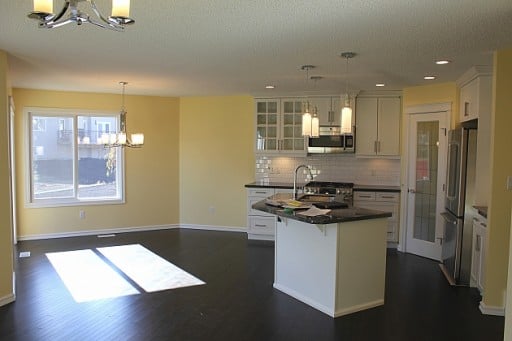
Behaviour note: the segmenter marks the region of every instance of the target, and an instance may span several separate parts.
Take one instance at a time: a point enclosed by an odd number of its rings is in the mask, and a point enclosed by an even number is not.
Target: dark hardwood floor
[[[16,252],[31,251],[31,257],[17,259],[17,301],[0,308],[0,340],[394,340],[503,340],[504,317],[482,315],[478,308],[480,297],[476,289],[449,286],[441,273],[437,263],[420,257],[388,250],[385,305],[334,319],[272,288],[274,251],[272,244],[248,241],[244,233],[189,230],[164,230],[148,232],[119,234],[112,238],[99,238],[94,236],[19,242]],[[65,251],[138,243],[206,282],[204,285],[82,303],[75,302],[45,256],[46,252]]]

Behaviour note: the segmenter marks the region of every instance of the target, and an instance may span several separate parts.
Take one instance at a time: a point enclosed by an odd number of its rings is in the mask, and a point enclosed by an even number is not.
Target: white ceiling
[[[412,86],[453,81],[473,65],[492,65],[492,50],[512,47],[512,0],[215,0],[131,0],[131,17],[137,21],[122,32],[105,30],[92,25],[77,26],[72,24],[51,30],[38,28],[37,22],[26,17],[32,9],[32,0],[0,0],[0,49],[9,52],[10,79],[13,87],[76,91],[116,93],[120,91],[119,80],[128,81],[127,94],[179,96],[249,94],[257,96],[270,95],[318,93],[340,94],[344,92],[346,79],[350,90],[375,90],[375,82],[385,82],[387,91]],[[306,82],[306,73],[299,68],[306,63],[317,66],[308,75],[325,77],[320,80]],[[348,77],[345,72],[345,61],[339,54],[345,51],[353,51],[358,55],[350,60]],[[111,0],[96,0],[97,5],[106,17],[110,14]],[[438,58],[452,59],[451,65],[439,66],[433,63]],[[437,75],[436,81],[424,81],[423,76],[430,73]],[[54,0],[54,11],[59,9],[64,0]],[[264,86],[270,83],[277,86],[275,90],[265,90]]]

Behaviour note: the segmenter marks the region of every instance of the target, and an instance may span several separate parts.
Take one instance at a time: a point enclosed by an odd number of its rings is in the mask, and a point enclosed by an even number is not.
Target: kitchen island
[[[253,205],[254,209],[273,214],[277,217],[275,240],[275,265],[274,288],[279,290],[333,317],[337,317],[384,304],[387,219],[392,213],[352,207],[331,210],[328,214],[310,217],[302,215],[300,210],[286,210],[282,208],[268,205],[263,200]]]

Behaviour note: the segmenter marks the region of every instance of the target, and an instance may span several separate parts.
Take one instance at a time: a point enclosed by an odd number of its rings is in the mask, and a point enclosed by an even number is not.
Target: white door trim
[[[447,121],[451,123],[447,127],[451,128],[452,102],[446,102],[444,103],[436,103],[408,106],[404,108],[405,120],[404,118],[403,133],[404,149],[402,153],[401,164],[402,173],[401,184],[401,197],[400,220],[399,240],[398,251],[406,252],[407,227],[408,202],[409,159],[410,147],[408,143],[410,134],[409,130],[410,120],[410,115],[417,114],[427,114],[445,112]]]

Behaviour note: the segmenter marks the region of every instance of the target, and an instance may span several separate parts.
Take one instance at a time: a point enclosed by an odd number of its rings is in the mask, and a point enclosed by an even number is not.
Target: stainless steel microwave
[[[340,127],[332,126],[320,126],[319,133],[319,137],[314,138],[309,136],[307,146],[308,153],[355,153],[355,140],[353,134],[342,134]]]

